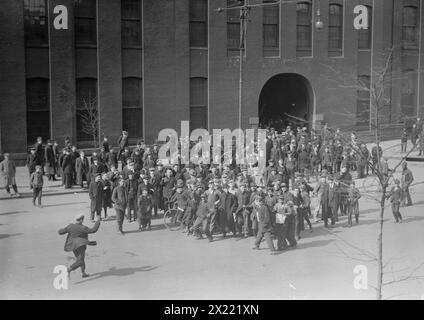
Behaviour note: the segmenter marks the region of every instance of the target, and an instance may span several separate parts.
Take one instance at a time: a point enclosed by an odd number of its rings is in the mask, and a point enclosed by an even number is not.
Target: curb
[[[88,193],[88,191],[84,191],[78,190],[80,191],[68,192],[63,192],[47,193],[45,194],[43,193],[42,197],[53,196],[55,196],[73,194],[78,193],[76,194]],[[21,199],[32,198],[32,195],[22,195],[19,197],[12,197],[8,196],[4,197],[0,197],[0,200],[12,200]]]

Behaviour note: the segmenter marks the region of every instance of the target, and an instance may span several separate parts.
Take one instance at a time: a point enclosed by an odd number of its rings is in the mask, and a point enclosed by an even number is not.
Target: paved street
[[[70,265],[74,255],[63,251],[65,236],[59,236],[56,231],[70,223],[77,212],[86,213],[86,224],[90,226],[88,194],[74,192],[44,197],[44,208],[33,208],[31,198],[0,200],[0,299],[190,299],[374,299],[374,290],[354,290],[354,266],[361,265],[367,266],[370,286],[375,284],[376,270],[374,262],[363,262],[350,259],[358,252],[352,246],[376,252],[378,221],[378,203],[370,199],[372,188],[363,189],[362,185],[372,185],[372,179],[357,184],[365,194],[360,201],[361,216],[359,225],[350,229],[345,227],[345,218],[329,232],[322,228],[322,224],[315,225],[314,232],[305,231],[297,249],[274,256],[270,255],[264,242],[260,251],[251,250],[253,238],[242,240],[217,238],[213,243],[195,240],[180,232],[172,232],[164,229],[161,219],[153,220],[153,231],[138,232],[136,223],[124,223],[125,236],[117,235],[115,221],[103,222],[98,233],[89,238],[98,242],[97,247],[89,247],[86,262],[90,278],[82,279],[78,270],[72,273],[68,290],[57,291],[53,286],[54,275],[53,270],[56,265]],[[386,272],[386,281],[391,281],[393,272],[398,279],[407,275],[415,268],[424,262],[424,209],[424,166],[420,164],[410,164],[417,184],[412,189],[414,207],[400,208],[405,220],[403,224],[395,224],[388,206],[384,231],[384,249],[385,261],[390,260]],[[424,294],[424,280],[416,279],[386,287],[384,291],[384,298],[403,299],[420,299]],[[413,275],[424,276],[424,266]],[[23,186],[27,181],[22,179],[17,182]],[[51,190],[61,190],[58,186]]]

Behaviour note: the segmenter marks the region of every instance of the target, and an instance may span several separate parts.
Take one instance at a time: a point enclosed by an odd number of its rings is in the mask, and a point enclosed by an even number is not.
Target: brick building
[[[3,0],[0,11],[0,62],[0,109],[1,151],[23,156],[36,137],[53,138],[61,143],[68,136],[80,146],[88,146],[91,138],[84,130],[83,117],[89,106],[98,109],[100,135],[108,135],[113,143],[123,129],[129,131],[133,141],[143,136],[150,144],[162,128],[174,128],[179,131],[181,120],[190,120],[191,128],[237,128],[240,120],[243,128],[289,115],[307,119],[316,125],[319,120],[343,127],[362,129],[369,127],[370,96],[366,91],[354,88],[357,81],[370,85],[375,81],[372,71],[382,67],[384,60],[381,51],[394,46],[393,78],[387,98],[383,122],[398,123],[405,116],[423,115],[424,109],[424,53],[423,0],[318,0],[269,6],[252,9],[249,16],[243,73],[242,109],[239,111],[239,65],[240,23],[238,10],[216,12],[217,8],[237,5],[238,1],[226,0]],[[371,29],[359,31],[353,28],[354,7],[359,4],[368,6]],[[68,8],[68,30],[56,30],[53,25],[54,9],[59,4]],[[321,30],[315,27],[318,10],[324,26]],[[262,0],[249,0],[251,5]],[[353,85],[340,85],[351,81]]]

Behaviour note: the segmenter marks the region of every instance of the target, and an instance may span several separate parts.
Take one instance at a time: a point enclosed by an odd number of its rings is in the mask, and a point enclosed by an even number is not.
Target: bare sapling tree
[[[384,219],[386,204],[391,195],[389,188],[391,179],[393,179],[393,175],[415,149],[415,144],[412,148],[389,172],[382,167],[381,162],[383,150],[381,147],[382,129],[382,122],[385,117],[386,107],[390,102],[390,89],[394,81],[403,79],[394,74],[393,69],[395,46],[379,52],[381,61],[380,65],[373,68],[372,73],[371,81],[362,79],[349,79],[350,75],[343,74],[339,71],[330,66],[326,66],[335,74],[341,77],[333,77],[328,81],[334,81],[339,88],[351,89],[354,93],[363,92],[369,93],[370,98],[369,121],[369,129],[373,136],[374,152],[374,156],[371,157],[361,148],[359,143],[346,134],[342,134],[340,137],[344,145],[348,145],[354,153],[357,159],[361,159],[369,166],[376,178],[379,196],[375,197],[369,194],[364,196],[371,198],[379,202],[379,217],[377,241],[377,251],[376,255],[370,252],[349,244],[350,247],[357,251],[361,255],[366,257],[367,261],[375,261],[377,264],[377,278],[375,290],[376,290],[376,299],[383,300],[383,287],[391,284],[414,279],[414,274],[422,265],[414,269],[412,273],[405,277],[386,282],[384,282],[384,274],[386,265],[383,261],[383,251]]]
[[[95,148],[99,146],[99,114],[97,104],[97,98],[90,98],[88,99],[83,99],[81,106],[80,115],[82,123],[82,129],[81,127],[82,132],[88,135],[92,138],[93,146]]]

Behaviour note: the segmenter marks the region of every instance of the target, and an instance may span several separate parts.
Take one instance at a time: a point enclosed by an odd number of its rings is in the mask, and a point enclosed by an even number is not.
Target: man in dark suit
[[[120,159],[121,155],[126,147],[129,145],[128,137],[128,133],[127,131],[123,131],[121,135],[118,139],[117,143],[119,147],[119,151],[117,156],[118,160]]]
[[[47,146],[45,149],[45,172],[47,176],[49,181],[55,181],[55,174],[56,160],[53,147],[51,140],[47,140]]]
[[[253,214],[255,214],[258,222],[258,231],[257,236],[255,240],[255,245],[254,249],[258,250],[263,237],[265,237],[267,243],[270,250],[271,250],[271,254],[275,254],[275,248],[271,236],[272,227],[271,216],[268,208],[265,204],[262,196],[257,196],[255,200],[255,204]]]
[[[65,189],[68,189],[72,187],[72,174],[73,170],[72,165],[72,156],[70,150],[66,149],[65,152],[65,156],[63,157],[62,164],[63,177],[65,186]]]
[[[83,225],[84,215],[82,214],[78,214],[75,219],[75,223],[71,224],[64,228],[58,231],[59,235],[67,234],[64,250],[67,252],[73,251],[76,258],[76,261],[67,269],[69,278],[71,272],[81,267],[82,277],[85,278],[89,276],[85,271],[85,254],[87,245],[96,245],[96,242],[90,242],[88,239],[88,234],[97,232],[99,228],[100,224],[100,217],[96,218],[96,222],[92,228]]]
[[[224,184],[220,195],[221,201],[220,199],[219,217],[220,227],[224,237],[226,237],[227,232],[231,231],[235,237],[236,236],[235,219],[235,215],[238,205],[238,201],[236,196],[228,191],[228,185]]]
[[[91,202],[90,208],[91,210],[91,220],[94,221],[94,215],[96,212],[96,216],[100,217],[102,209],[103,203],[103,184],[101,180],[101,175],[99,174],[95,177],[95,181],[92,181],[89,187],[89,195]]]

